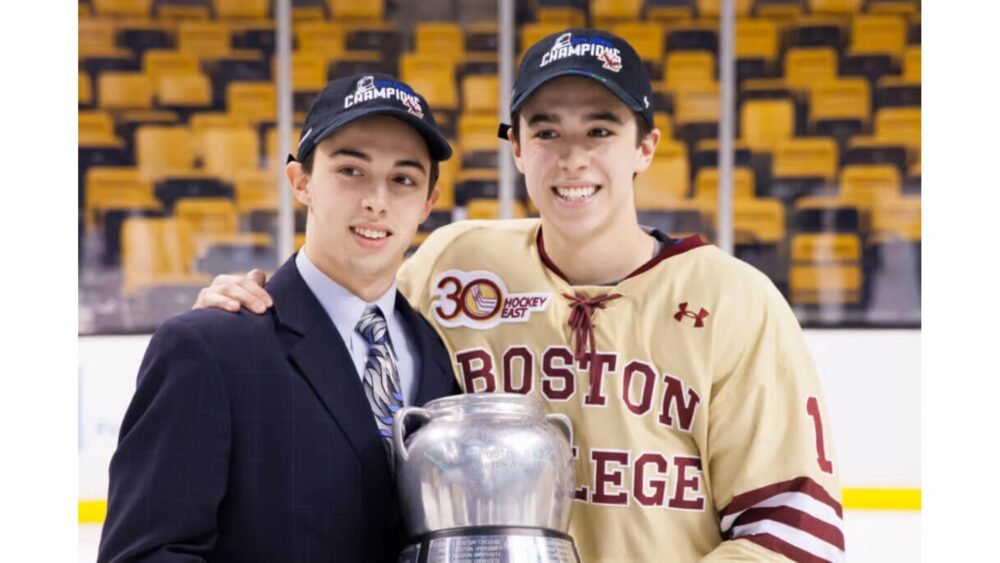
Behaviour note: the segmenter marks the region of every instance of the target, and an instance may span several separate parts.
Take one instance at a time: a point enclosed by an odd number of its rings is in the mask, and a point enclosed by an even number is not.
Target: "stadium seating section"
[[[816,322],[892,322],[890,311],[914,310],[919,323],[919,296],[904,302],[883,299],[901,279],[919,285],[921,110],[920,0],[736,0],[736,172],[732,179],[735,253],[766,271],[802,315],[816,309]],[[116,290],[122,295],[179,302],[214,274],[275,265],[280,167],[276,115],[274,14],[271,0],[80,0],[79,5],[79,200],[81,233],[91,242],[81,246],[81,267],[118,271]],[[294,0],[291,75],[295,120],[292,147],[311,101],[329,80],[365,70],[394,73],[423,93],[457,152],[441,169],[441,198],[414,247],[434,228],[458,218],[496,218],[499,96],[497,21],[400,21],[394,0]],[[653,165],[635,181],[640,220],[678,236],[697,232],[712,241],[717,227],[719,102],[718,33],[722,0],[534,0],[518,3],[515,45],[518,60],[530,43],[572,24],[607,28],[631,41],[653,79],[656,125],[662,136]],[[514,215],[536,213],[519,183]],[[296,204],[297,241],[301,244],[305,210]]]

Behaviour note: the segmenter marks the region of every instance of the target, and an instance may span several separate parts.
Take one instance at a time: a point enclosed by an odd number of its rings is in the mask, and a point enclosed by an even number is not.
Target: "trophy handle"
[[[397,454],[404,462],[408,460],[409,454],[404,443],[405,435],[405,423],[407,418],[412,416],[423,420],[425,423],[431,421],[431,415],[429,411],[425,409],[417,407],[404,407],[395,414],[395,419],[392,428],[393,441],[394,449]]]
[[[554,425],[566,436],[569,441],[569,446],[571,450],[574,446],[574,440],[572,423],[566,414],[556,413],[545,414],[544,418],[546,422]]]

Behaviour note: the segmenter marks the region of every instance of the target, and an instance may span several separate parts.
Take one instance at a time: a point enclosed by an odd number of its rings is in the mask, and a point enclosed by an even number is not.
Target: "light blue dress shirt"
[[[304,249],[296,255],[296,266],[305,283],[317,298],[340,334],[353,360],[358,377],[363,380],[364,367],[367,360],[368,346],[363,336],[355,329],[367,307],[377,305],[386,320],[391,352],[395,360],[406,407],[414,404],[419,380],[420,354],[409,335],[409,328],[395,307],[397,288],[395,281],[389,289],[373,303],[367,303],[320,271],[309,259]]]

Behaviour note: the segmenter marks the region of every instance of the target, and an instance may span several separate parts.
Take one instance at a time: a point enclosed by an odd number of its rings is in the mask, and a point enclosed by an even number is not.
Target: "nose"
[[[590,155],[589,150],[584,146],[579,143],[573,142],[567,142],[563,148],[560,155],[559,164],[562,169],[569,172],[574,172],[586,169],[589,165]]]
[[[366,211],[376,217],[381,217],[385,215],[387,210],[388,196],[388,187],[385,182],[376,182],[365,194],[362,200],[362,204]]]

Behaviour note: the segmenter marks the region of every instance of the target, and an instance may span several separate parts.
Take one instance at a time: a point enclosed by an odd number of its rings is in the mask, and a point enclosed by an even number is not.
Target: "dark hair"
[[[427,195],[429,197],[439,177],[439,161],[432,159],[430,160],[429,179],[429,183]],[[304,170],[307,175],[312,175],[313,161],[314,163],[315,148],[300,162]]]
[[[647,123],[644,117],[640,114],[638,112],[632,111],[633,116],[637,126],[636,146],[638,147],[649,133],[652,131],[651,125]],[[513,133],[514,139],[520,142],[519,133],[519,112],[512,112],[511,117],[511,129]]]

